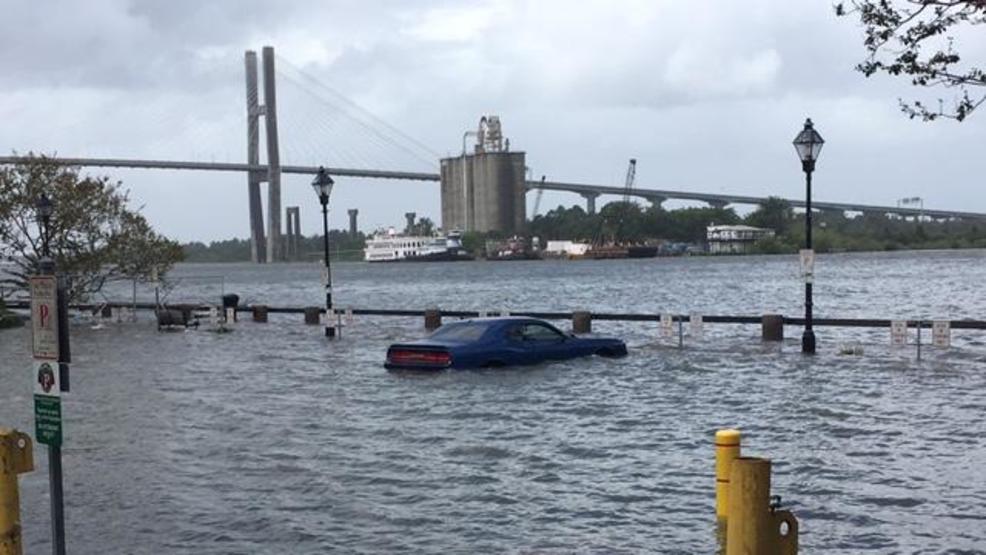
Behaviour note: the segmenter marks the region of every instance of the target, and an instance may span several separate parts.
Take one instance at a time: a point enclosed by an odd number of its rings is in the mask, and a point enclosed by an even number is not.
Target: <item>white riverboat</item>
[[[440,261],[455,261],[472,260],[473,258],[462,245],[460,232],[451,232],[445,235],[427,236],[416,236],[400,235],[391,229],[386,232],[376,234],[367,241],[364,258],[368,262],[417,262]]]

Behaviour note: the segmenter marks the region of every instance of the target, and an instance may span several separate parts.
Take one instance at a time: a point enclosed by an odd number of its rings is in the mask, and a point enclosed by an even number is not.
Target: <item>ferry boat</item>
[[[385,233],[377,233],[367,241],[364,258],[368,262],[403,262],[466,261],[474,259],[462,245],[461,233],[454,231],[445,235],[429,236],[410,236],[398,234],[391,228]]]
[[[485,247],[486,259],[492,261],[535,260],[540,260],[541,258],[538,247],[540,245],[538,237],[534,237],[529,243],[526,238],[516,235],[504,240],[487,240]]]

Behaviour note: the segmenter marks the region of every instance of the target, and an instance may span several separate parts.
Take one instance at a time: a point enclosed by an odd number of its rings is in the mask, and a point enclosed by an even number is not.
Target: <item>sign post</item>
[[[950,347],[950,320],[936,320],[932,322],[932,338],[934,346],[945,348]]]
[[[668,313],[660,313],[660,324],[663,336],[666,338],[670,338],[673,337],[673,318],[672,314]]]
[[[812,249],[801,249],[799,252],[799,256],[802,276],[805,283],[809,284],[813,283],[815,254]]]
[[[895,320],[891,322],[891,341],[892,345],[898,346],[907,345],[908,328],[908,322],[905,320]]]
[[[59,286],[57,279],[54,275],[40,275],[30,277],[33,364],[30,372],[34,390],[35,420],[35,434],[37,442],[48,445],[49,463],[49,482],[51,502],[52,550],[54,555],[65,555],[63,486],[61,451],[63,436],[61,410],[61,393],[68,390],[68,364],[70,360],[65,293]]]

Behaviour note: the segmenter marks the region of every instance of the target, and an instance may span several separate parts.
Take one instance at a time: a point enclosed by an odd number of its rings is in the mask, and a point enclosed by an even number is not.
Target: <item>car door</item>
[[[550,326],[539,323],[527,323],[522,326],[521,333],[525,347],[528,352],[528,358],[534,363],[550,360],[564,359],[569,357],[568,351],[567,338],[564,334]]]
[[[526,325],[522,324],[513,324],[506,328],[505,335],[504,347],[501,351],[500,356],[505,359],[503,363],[525,365],[539,363],[537,353],[525,336]]]

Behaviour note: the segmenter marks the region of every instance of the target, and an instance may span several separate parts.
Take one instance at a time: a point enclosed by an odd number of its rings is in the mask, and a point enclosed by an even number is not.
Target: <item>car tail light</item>
[[[443,366],[449,366],[451,363],[451,354],[445,351],[433,351],[402,349],[392,350],[388,355],[389,363],[396,364],[424,365]]]

